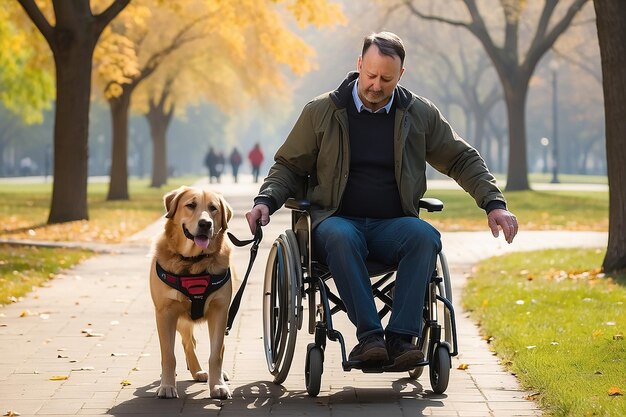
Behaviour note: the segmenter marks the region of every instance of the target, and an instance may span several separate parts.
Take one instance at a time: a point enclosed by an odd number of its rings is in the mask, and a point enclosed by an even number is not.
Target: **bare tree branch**
[[[460,21],[450,19],[440,16],[432,15],[428,15],[423,13],[418,9],[414,5],[412,0],[404,0],[404,4],[408,7],[411,12],[417,16],[425,20],[437,21],[438,22],[450,24],[454,26],[468,27],[468,23]]]
[[[539,60],[555,42],[558,37],[567,29],[576,15],[588,0],[575,0],[573,4],[571,4],[567,11],[560,21],[557,22],[550,31],[546,33],[544,37],[534,39],[529,49],[524,62],[522,65],[527,71],[531,71],[535,67]],[[551,5],[547,1],[546,5],[546,9]]]
[[[96,23],[94,27],[97,35],[99,35],[110,22],[130,3],[130,0],[115,0],[111,5],[100,14],[96,16]]]
[[[53,43],[53,28],[43,14],[39,8],[36,4],[34,0],[18,0],[20,4],[35,25],[44,37],[52,49]]]

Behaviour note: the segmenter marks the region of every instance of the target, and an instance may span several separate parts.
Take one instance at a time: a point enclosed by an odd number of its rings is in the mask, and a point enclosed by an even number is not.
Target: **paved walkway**
[[[192,415],[249,416],[532,416],[541,414],[536,405],[526,399],[515,378],[503,370],[458,304],[461,289],[473,263],[485,257],[513,251],[550,247],[583,246],[606,246],[606,233],[521,232],[512,246],[495,239],[488,232],[443,234],[444,246],[452,272],[459,333],[460,355],[454,359],[449,388],[443,396],[431,393],[427,373],[415,382],[402,373],[370,374],[342,371],[340,349],[338,343],[328,342],[320,395],[316,399],[307,396],[304,384],[304,352],[312,338],[304,327],[300,333],[291,371],[283,386],[274,385],[267,370],[262,339],[261,288],[267,253],[274,237],[289,227],[289,214],[281,209],[265,229],[265,236],[234,329],[226,339],[225,367],[231,377],[232,400],[222,401],[209,399],[206,384],[190,381],[181,347],[177,346],[179,400],[159,400],[154,397],[160,374],[160,358],[152,305],[148,291],[149,241],[161,223],[155,224],[112,251],[92,258],[56,278],[43,288],[38,288],[21,301],[0,309],[0,412],[24,416],[45,415],[70,416],[75,415],[152,416]],[[230,228],[236,236],[249,236],[243,216],[257,187],[253,183],[216,185],[227,197],[236,211]],[[336,327],[344,332],[349,350],[355,342],[352,327],[342,314],[334,316]],[[234,265],[241,275],[245,271],[249,255],[248,248],[234,249]],[[196,332],[200,357],[208,357],[207,329],[202,326]],[[459,363],[469,364],[468,370],[457,370]],[[50,380],[57,376],[68,378],[59,380]]]

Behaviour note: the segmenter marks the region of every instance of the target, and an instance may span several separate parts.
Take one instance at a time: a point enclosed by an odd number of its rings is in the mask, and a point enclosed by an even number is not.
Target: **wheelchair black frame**
[[[265,274],[263,302],[264,341],[269,372],[274,376],[274,383],[281,384],[288,375],[295,350],[297,331],[302,327],[304,311],[301,299],[306,298],[308,302],[308,332],[315,335],[314,342],[307,345],[305,369],[305,380],[308,394],[315,397],[319,392],[327,339],[339,342],[342,356],[342,367],[344,371],[359,369],[365,372],[399,372],[408,371],[411,378],[417,379],[429,364],[431,386],[436,394],[443,393],[448,385],[452,357],[458,354],[456,326],[448,267],[443,251],[438,254],[437,264],[429,280],[421,319],[423,323],[421,336],[412,338],[426,358],[421,362],[402,369],[391,368],[394,365],[351,362],[347,358],[345,341],[341,333],[334,328],[332,317],[335,313],[346,310],[343,301],[328,287],[327,282],[332,276],[327,266],[312,260],[310,205],[309,201],[289,199],[284,206],[292,212],[292,228],[279,236],[274,242],[269,254]],[[392,310],[394,281],[390,282],[396,270],[388,267],[372,269],[368,264],[374,297],[384,304],[377,313],[381,319]],[[419,208],[431,211],[441,211],[444,203],[435,199],[421,199]],[[442,327],[446,331],[442,341]],[[440,323],[440,312],[444,319]],[[316,297],[319,291],[319,305]]]

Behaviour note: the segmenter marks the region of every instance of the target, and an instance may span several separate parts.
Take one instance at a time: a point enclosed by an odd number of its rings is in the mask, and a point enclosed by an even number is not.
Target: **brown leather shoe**
[[[367,337],[355,346],[350,353],[348,358],[350,362],[382,361],[387,361],[389,357],[388,356],[386,345],[383,337],[379,335],[373,335]]]

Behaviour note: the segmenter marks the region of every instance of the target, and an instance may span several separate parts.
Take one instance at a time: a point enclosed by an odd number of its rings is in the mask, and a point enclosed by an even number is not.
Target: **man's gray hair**
[[[363,56],[372,44],[377,46],[381,54],[392,57],[399,57],[401,61],[401,65],[403,66],[405,55],[405,49],[402,41],[395,33],[383,31],[385,32],[372,33],[364,38],[363,44],[362,55]]]

